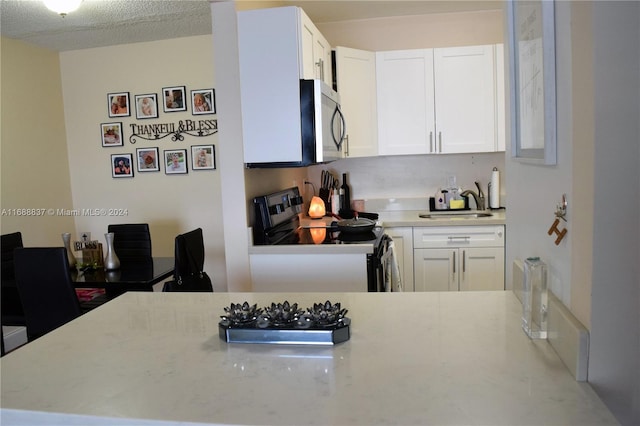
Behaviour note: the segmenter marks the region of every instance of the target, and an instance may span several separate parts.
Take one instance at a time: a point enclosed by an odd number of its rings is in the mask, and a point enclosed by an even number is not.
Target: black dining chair
[[[213,286],[210,278],[204,270],[204,264],[205,254],[202,228],[198,228],[189,232],[176,236],[175,241],[175,267],[173,280],[166,282],[163,288],[163,292],[180,292],[184,291],[205,292],[213,292]]]
[[[22,326],[26,325],[24,312],[16,284],[15,278],[14,255],[14,249],[23,247],[22,232],[13,232],[15,233],[5,234],[0,237],[1,241],[1,268],[0,272],[1,288],[1,319],[2,325]]]
[[[17,288],[23,305],[25,316],[28,341],[32,341],[78,317],[89,309],[83,309],[78,299],[72,282],[68,265],[67,252],[64,247],[29,247],[15,249],[14,253],[15,275]]]
[[[140,223],[136,224],[110,224],[108,227],[108,233],[114,233],[114,239],[113,243],[115,252],[121,263],[126,263],[132,261],[136,262],[142,260],[148,260],[152,258],[152,249],[149,225],[145,223]]]

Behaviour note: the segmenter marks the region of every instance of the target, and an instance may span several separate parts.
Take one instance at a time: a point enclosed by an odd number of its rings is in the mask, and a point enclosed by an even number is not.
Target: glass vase
[[[547,317],[548,299],[547,276],[547,269],[546,264],[537,257],[533,257],[525,259],[524,272],[523,295],[523,305],[522,328],[529,337],[533,339],[547,339]]]
[[[71,234],[69,233],[63,233],[62,236],[63,243],[67,253],[68,261],[68,265],[70,269],[74,268],[76,265],[76,259],[74,254],[70,246],[71,238]]]
[[[114,233],[105,233],[106,244],[106,252],[104,260],[104,266],[105,270],[112,270],[119,269],[120,265],[120,261],[115,252],[113,243],[114,237]]]

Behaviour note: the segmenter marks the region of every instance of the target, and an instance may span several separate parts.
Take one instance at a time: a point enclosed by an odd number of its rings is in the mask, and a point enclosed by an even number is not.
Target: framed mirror
[[[556,165],[556,93],[554,1],[544,0],[507,0],[510,73],[510,86],[512,158],[520,161],[548,165]]]

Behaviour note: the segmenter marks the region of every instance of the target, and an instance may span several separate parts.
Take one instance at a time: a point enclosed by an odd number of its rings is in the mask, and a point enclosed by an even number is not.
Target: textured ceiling
[[[209,0],[84,0],[78,10],[63,17],[49,11],[40,0],[0,0],[0,32],[3,36],[23,41],[52,50],[63,51],[200,35],[211,34],[211,21]],[[300,5],[315,23],[392,16],[497,9],[502,8],[502,1],[473,0],[469,1],[456,0],[438,1],[433,0],[411,1],[315,0],[276,1],[270,0],[236,1],[238,9],[250,9],[260,7],[280,5]]]

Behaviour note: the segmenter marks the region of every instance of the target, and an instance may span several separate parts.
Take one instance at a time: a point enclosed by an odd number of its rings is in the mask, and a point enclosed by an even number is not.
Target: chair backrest
[[[125,262],[132,260],[137,261],[147,259],[151,259],[152,255],[151,246],[151,241],[149,225],[145,223],[139,224],[110,224],[108,227],[108,232],[114,232],[114,249],[120,261]]]
[[[13,263],[14,253],[14,249],[17,248],[23,247],[23,244],[21,232],[17,232],[9,234],[5,234],[0,237],[1,241],[0,243],[1,247],[1,266],[2,280],[14,280],[14,267]]]
[[[0,272],[1,284],[1,305],[2,325],[25,326],[25,321],[24,312],[15,282],[14,249],[23,247],[23,244],[21,232],[14,232],[16,233],[5,234],[1,236],[1,268]]]
[[[174,274],[176,277],[203,272],[205,254],[203,238],[203,233],[201,227],[189,232],[176,236],[175,241],[175,269]]]
[[[16,283],[24,309],[26,320],[27,334],[30,341],[37,338],[65,324],[81,315],[81,310],[71,278],[68,266],[67,253],[65,247],[28,247],[15,249],[14,256]]]
[[[213,288],[211,280],[207,273],[203,271],[205,254],[202,229],[198,228],[194,230],[175,237],[175,261],[174,280],[165,283],[163,287],[163,292],[189,291],[190,292],[213,292]]]

